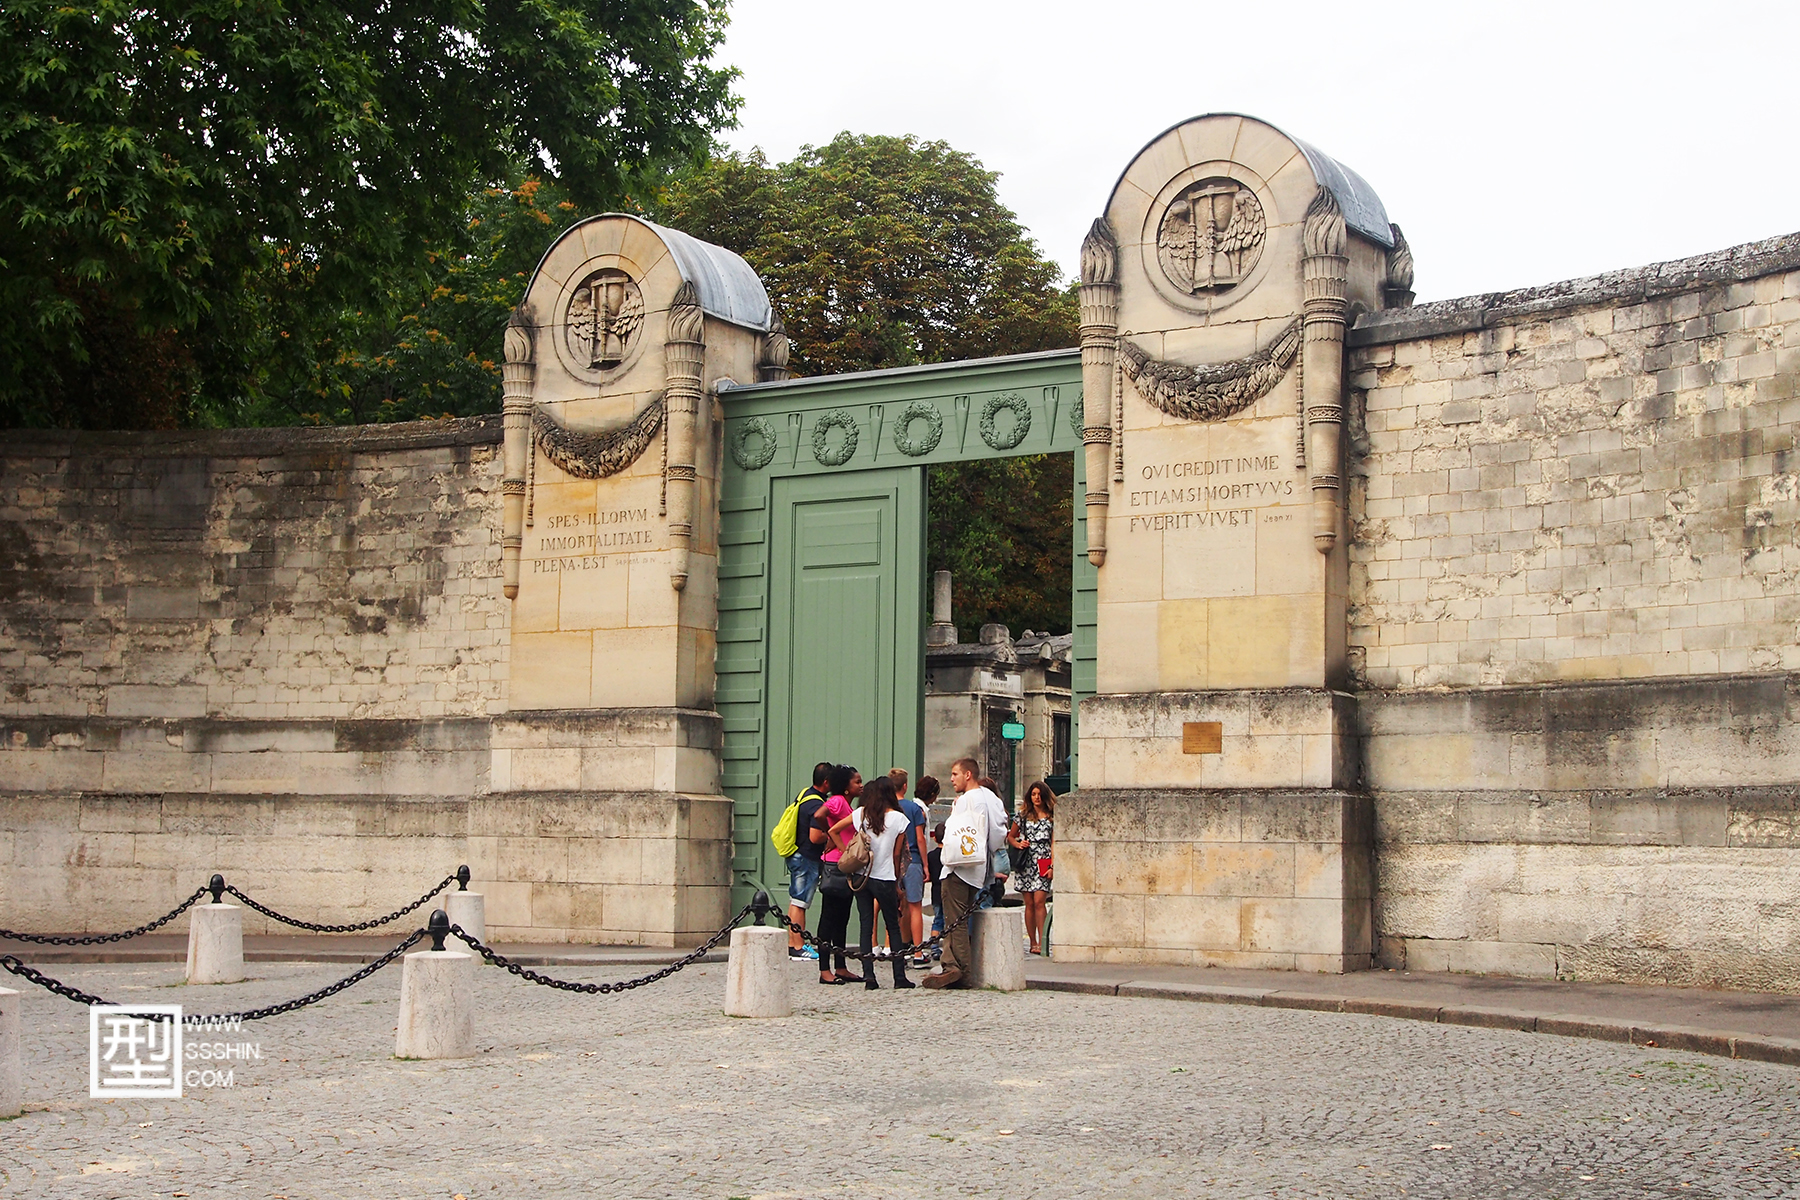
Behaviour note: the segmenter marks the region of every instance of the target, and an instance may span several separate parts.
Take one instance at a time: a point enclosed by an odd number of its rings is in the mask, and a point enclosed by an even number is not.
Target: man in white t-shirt
[[[943,989],[959,986],[972,963],[967,913],[978,906],[980,895],[990,881],[993,852],[1005,844],[1008,821],[1003,803],[992,790],[978,785],[979,767],[973,758],[964,758],[953,765],[950,772],[951,783],[958,796],[952,809],[951,821],[978,807],[985,808],[989,844],[987,856],[979,863],[944,867],[940,876],[945,909],[946,928],[952,930],[945,939],[941,972],[927,976],[923,982],[927,988]]]

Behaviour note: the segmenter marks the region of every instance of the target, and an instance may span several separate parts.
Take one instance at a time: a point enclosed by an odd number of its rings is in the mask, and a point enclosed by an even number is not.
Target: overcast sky
[[[942,139],[1001,173],[998,192],[1047,254],[1073,273],[1079,239],[1132,155],[1166,127],[1210,110],[1255,114],[1319,148],[1367,178],[1414,247],[1420,301],[1541,283],[1679,257],[1800,229],[1800,102],[1794,82],[1800,3],[1454,3],[1164,3],[1148,0],[1065,2],[737,0],[722,60],[743,70],[741,127],[725,139],[737,149],[760,146],[777,161],[846,130]]]

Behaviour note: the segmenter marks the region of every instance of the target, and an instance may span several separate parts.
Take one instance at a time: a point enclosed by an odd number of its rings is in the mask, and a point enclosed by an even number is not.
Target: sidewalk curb
[[[1800,1040],[1768,1037],[1672,1025],[1643,1026],[1586,1016],[1471,1005],[1434,1006],[1403,1001],[1337,997],[1259,989],[1174,983],[1113,983],[1027,976],[1030,990],[1353,1014],[1579,1038],[1790,1066],[1800,1066]]]

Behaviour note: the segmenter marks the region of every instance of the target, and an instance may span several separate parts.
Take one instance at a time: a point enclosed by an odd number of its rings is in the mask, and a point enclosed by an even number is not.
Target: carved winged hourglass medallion
[[[1212,177],[1186,188],[1170,204],[1159,226],[1157,236],[1158,260],[1170,282],[1187,294],[1196,295],[1222,292],[1242,282],[1258,262],[1266,233],[1266,215],[1252,190],[1234,180]]]
[[[644,309],[641,292],[627,274],[615,269],[604,269],[594,273],[577,285],[569,299],[566,317],[568,348],[575,361],[591,369],[609,369],[624,361],[633,338],[643,321]]]

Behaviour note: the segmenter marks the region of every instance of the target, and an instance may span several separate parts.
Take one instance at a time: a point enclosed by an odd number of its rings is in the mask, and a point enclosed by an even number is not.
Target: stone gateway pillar
[[[1083,366],[1090,531],[1098,567],[1097,694],[1080,707],[1080,789],[1058,810],[1057,958],[1075,960],[1162,962],[1345,971],[1371,965],[1371,805],[1359,786],[1353,704],[1346,685],[1346,566],[1343,473],[1344,327],[1359,312],[1382,307],[1394,234],[1378,197],[1353,171],[1251,117],[1215,115],[1192,119],[1151,141],[1128,166],[1083,247]]]
[[[748,264],[731,252],[630,216],[605,214],[574,225],[548,250],[505,334],[503,584],[511,605],[508,711],[492,723],[492,791],[471,817],[471,860],[487,885],[487,925],[500,940],[551,925],[583,940],[670,945],[696,945],[728,917],[732,805],[720,787],[721,720],[714,708],[721,442],[715,390],[722,379],[750,380],[778,370],[786,349],[762,284]]]

